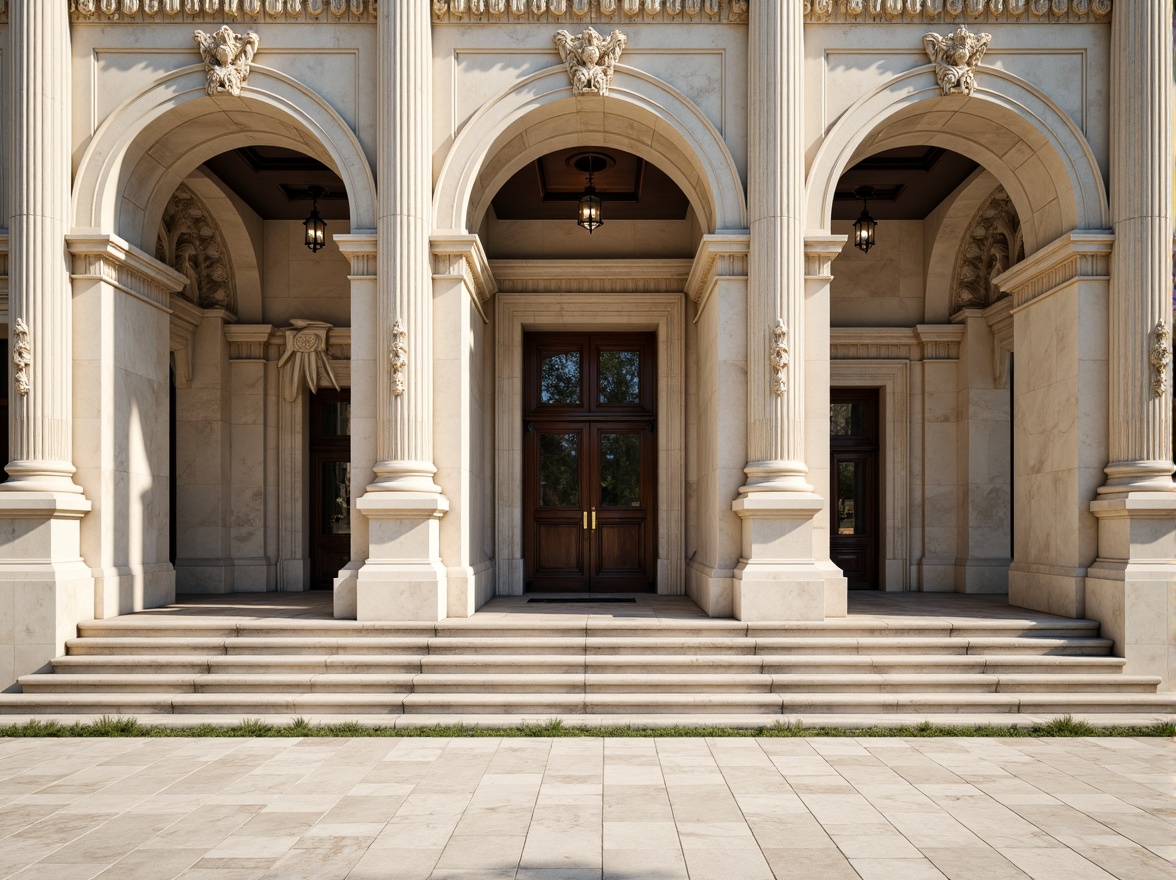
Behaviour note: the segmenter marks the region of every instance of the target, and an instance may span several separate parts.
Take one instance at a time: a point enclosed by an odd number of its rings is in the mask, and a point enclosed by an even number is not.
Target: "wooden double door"
[[[543,592],[647,592],[655,590],[656,484],[656,352],[654,334],[527,334],[524,345],[524,557],[527,590]]]
[[[312,589],[332,589],[334,579],[351,558],[351,507],[350,388],[337,391],[323,388],[310,397],[309,459],[310,475],[309,486],[309,536]]]
[[[830,425],[831,483],[831,523],[830,554],[832,561],[845,573],[849,589],[877,589],[879,585],[880,528],[879,505],[879,394],[877,389],[831,389]]]

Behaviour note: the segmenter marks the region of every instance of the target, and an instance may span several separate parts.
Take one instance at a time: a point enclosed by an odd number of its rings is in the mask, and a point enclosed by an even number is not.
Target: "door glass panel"
[[[350,410],[351,406],[349,401],[344,400],[340,401],[330,401],[323,404],[321,408],[321,421],[319,427],[320,431],[319,436],[324,437],[346,437],[350,435]]]
[[[579,350],[544,355],[542,359],[540,381],[540,402],[544,404],[565,405],[579,405],[581,401],[581,359]]]
[[[640,351],[599,351],[599,403],[609,405],[640,404]]]
[[[860,437],[865,435],[865,406],[859,403],[833,403],[830,408],[831,436],[840,437]]]
[[[600,461],[601,507],[635,507],[641,505],[640,488],[641,481],[640,464],[640,435],[633,433],[600,434]]]
[[[351,467],[349,462],[322,461],[322,522],[321,533],[325,535],[343,535],[350,534],[350,473]]]
[[[837,463],[837,533],[841,535],[863,534],[862,511],[858,503],[859,490],[861,486],[861,462],[854,461]]]
[[[576,433],[546,434],[539,435],[539,504],[544,507],[580,507],[579,460],[579,445],[580,435]]]

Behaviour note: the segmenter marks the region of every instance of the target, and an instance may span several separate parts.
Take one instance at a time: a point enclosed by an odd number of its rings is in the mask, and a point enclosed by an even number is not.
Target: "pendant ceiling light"
[[[583,195],[579,198],[577,224],[588,230],[590,234],[604,223],[602,215],[602,201],[596,193],[594,182],[594,174],[608,168],[613,162],[610,158],[602,154],[592,153],[584,153],[575,157],[572,166],[581,172],[587,174],[586,186]]]
[[[868,212],[868,200],[873,197],[874,189],[870,186],[861,186],[856,189],[855,195],[863,201],[863,211],[854,225],[854,245],[866,254],[876,243],[876,235],[877,223]]]
[[[317,206],[318,199],[324,197],[327,192],[323,187],[316,185],[308,186],[308,191],[314,201],[311,213],[304,222],[306,247],[315,253],[325,247],[325,230],[327,225],[320,215]]]

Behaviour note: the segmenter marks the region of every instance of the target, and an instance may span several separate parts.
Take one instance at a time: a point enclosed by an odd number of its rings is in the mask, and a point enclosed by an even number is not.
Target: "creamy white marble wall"
[[[957,436],[958,424],[957,361],[953,358],[923,360],[916,371],[922,374],[922,528],[923,544],[920,564],[920,583],[922,591],[952,591],[955,587],[955,565],[957,553],[959,502],[957,467]]]
[[[333,234],[345,234],[349,231],[347,221],[331,220],[328,227],[327,247],[314,254],[304,244],[305,231],[301,221],[265,221],[265,239],[262,284],[262,309],[264,322],[279,328],[287,326],[292,318],[303,318],[324,321],[340,327],[351,326],[350,283],[348,279],[350,264],[333,240]]]
[[[230,362],[229,376],[231,392],[230,462],[231,474],[231,517],[230,550],[234,566],[234,589],[239,592],[263,592],[275,588],[276,580],[273,562],[267,554],[268,521],[277,511],[267,505],[267,477],[266,458],[270,439],[267,433],[267,379],[271,371],[264,359],[235,359]]]
[[[830,308],[830,325],[836,327],[909,327],[925,321],[925,294],[922,221],[887,221],[879,223],[876,246],[867,254],[848,244],[833,262]],[[848,235],[852,233],[852,221],[834,221],[833,233]]]
[[[169,539],[166,527],[169,507],[169,320],[165,310],[95,278],[80,278],[74,281],[74,463],[78,469],[76,478],[94,507],[81,526],[81,551],[94,576],[94,616],[103,618],[164,604],[174,598],[175,580],[169,558]]]
[[[231,396],[230,365],[224,331],[227,312],[207,309],[194,337],[194,366],[191,387],[177,389],[176,442],[177,524],[176,586],[178,592],[224,593],[234,591],[234,577],[230,537],[231,507]]]

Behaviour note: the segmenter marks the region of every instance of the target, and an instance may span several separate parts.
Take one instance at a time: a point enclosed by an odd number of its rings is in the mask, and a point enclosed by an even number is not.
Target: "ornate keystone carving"
[[[1001,292],[991,280],[1025,258],[1021,225],[1014,206],[1003,187],[997,187],[979,209],[970,223],[953,273],[951,314],[963,308],[986,308],[1002,297]]]
[[[13,361],[16,367],[15,380],[18,392],[22,397],[29,395],[31,384],[29,372],[32,364],[32,355],[29,329],[22,318],[17,318],[13,330],[15,338],[13,344],[12,353]]]
[[[787,343],[787,328],[782,318],[777,320],[772,332],[773,338],[773,343],[770,355],[770,362],[773,373],[772,390],[778,397],[782,397],[787,389],[786,371],[790,361],[790,355]]]
[[[574,97],[578,97],[586,92],[594,92],[606,97],[612,82],[615,65],[627,43],[627,37],[615,29],[606,40],[590,26],[579,36],[573,36],[566,30],[559,30],[553,38],[567,67]]]
[[[976,86],[975,71],[987,49],[991,39],[991,33],[973,34],[962,26],[953,33],[945,37],[931,32],[923,36],[924,48],[936,68],[936,78],[944,96],[959,92],[967,96],[973,95]]]
[[[392,389],[395,396],[399,397],[404,395],[407,385],[408,350],[406,345],[407,333],[401,319],[397,318],[394,322],[392,330],[392,345],[390,355],[392,370]]]
[[[235,33],[226,25],[210,34],[198,29],[194,34],[194,39],[198,46],[206,67],[208,96],[227,93],[235,97],[239,96],[248,79],[252,60],[259,46],[260,37],[252,30],[243,36]]]
[[[284,395],[286,400],[292,402],[299,397],[303,384],[313,393],[329,384],[339,391],[339,386],[331,366],[329,356],[328,335],[333,325],[324,322],[292,318],[290,327],[284,328],[285,338],[285,350],[278,362],[279,371],[283,372]]]
[[[1159,321],[1152,332],[1153,344],[1150,355],[1150,362],[1155,372],[1152,384],[1153,396],[1158,398],[1163,396],[1167,389],[1167,370],[1172,361],[1171,342],[1171,333],[1167,321]]]
[[[179,295],[202,308],[222,308],[235,312],[237,307],[234,277],[229,260],[225,240],[210,211],[190,188],[180,185],[165,209],[157,240],[155,257],[188,277],[188,284]]]

